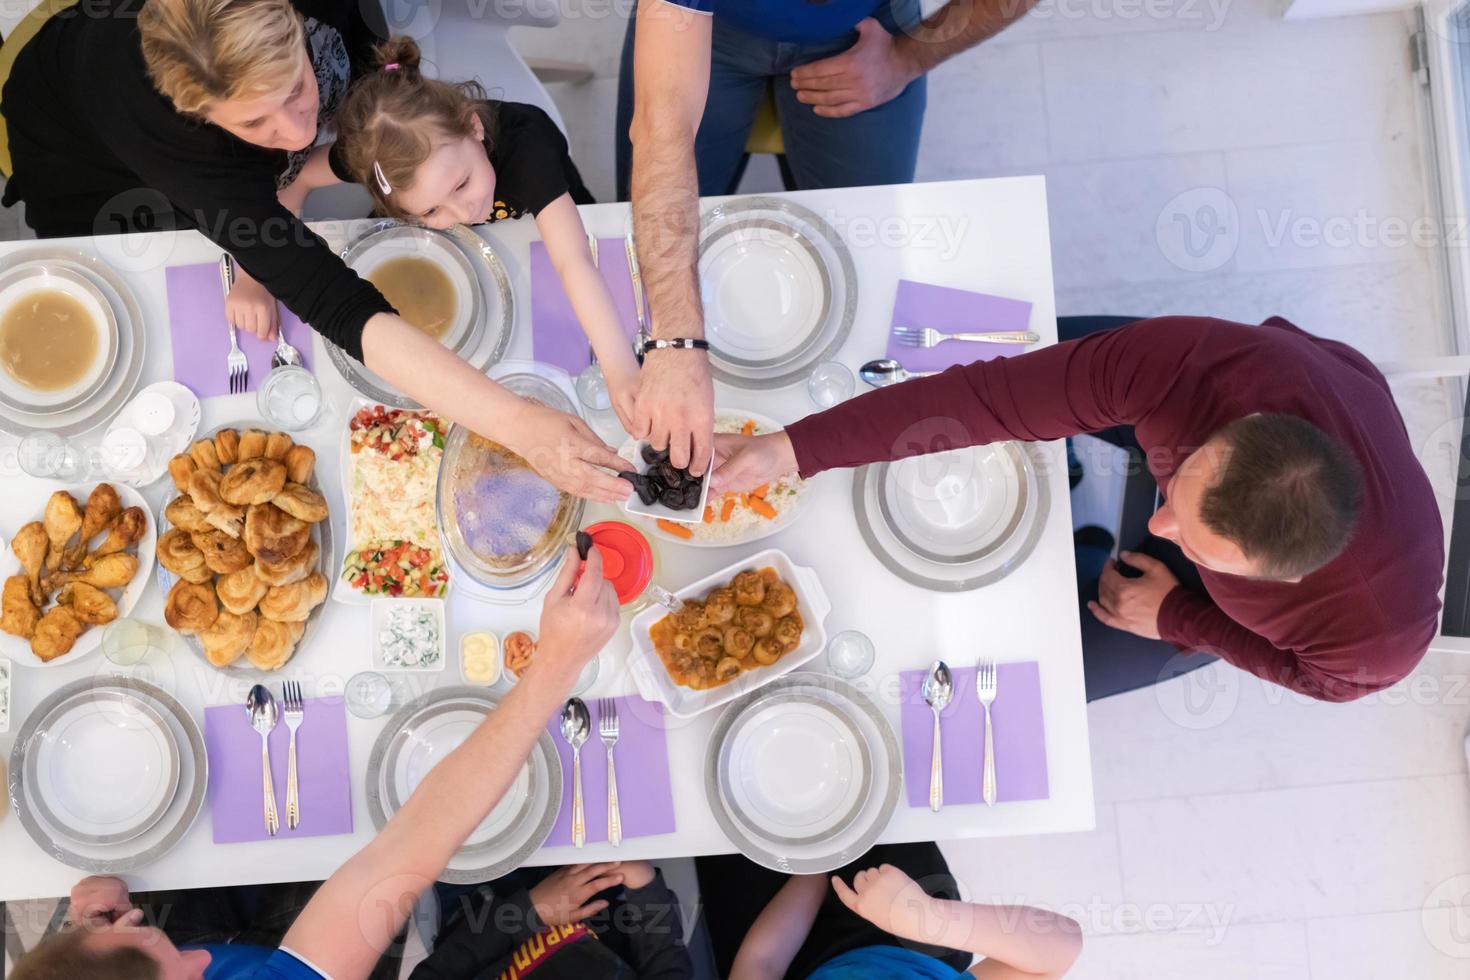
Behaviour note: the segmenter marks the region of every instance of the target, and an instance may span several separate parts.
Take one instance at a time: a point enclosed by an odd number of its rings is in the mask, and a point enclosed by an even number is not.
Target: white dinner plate
[[[433,690],[400,709],[382,729],[370,755],[366,783],[369,811],[376,827],[380,830],[401,806],[428,771],[468,737],[481,720],[500,703],[499,695],[479,687],[453,686]],[[550,734],[543,730],[506,796],[488,814],[450,860],[439,880],[459,885],[493,880],[524,864],[545,841],[559,813],[562,799],[562,768]]]
[[[851,257],[839,234],[816,212],[782,199],[755,196],[723,203],[708,210],[701,219],[698,266],[712,374],[729,385],[751,389],[776,389],[805,381],[814,365],[834,357],[850,332],[857,309],[857,279]]]
[[[851,684],[831,676],[798,671],[726,707],[713,729],[706,750],[705,797],[718,826],[740,852],[760,865],[788,874],[821,874],[840,868],[867,852],[885,830],[896,809],[902,781],[902,762],[897,738],[891,726],[869,698]]]
[[[1043,449],[1020,443],[999,443],[992,448],[1011,460],[990,472],[975,463],[948,471],[944,467],[909,472],[908,491],[898,491],[899,476],[889,477],[895,468],[888,464],[865,465],[855,472],[853,487],[853,504],[859,530],[871,553],[896,576],[918,587],[941,592],[968,591],[996,582],[1013,572],[1037,546],[1050,509],[1047,483],[1039,477]],[[1010,479],[1005,469],[1014,463],[1017,478],[1015,504],[1010,504]]]
[[[841,711],[829,701],[795,692],[782,692],[762,700],[757,708],[743,713],[729,733],[728,790],[733,815],[753,831],[785,844],[810,844],[842,831],[857,817],[871,782],[869,753],[860,733]]]
[[[155,825],[172,803],[179,781],[179,750],[162,716],[147,702],[112,690],[85,692],[61,704],[42,720],[26,763],[32,768],[27,777],[35,787],[33,801],[42,816],[74,841],[87,844],[114,844],[134,839]]]
[[[451,702],[435,705],[419,715],[412,727],[401,732],[402,742],[389,752],[394,756],[394,767],[388,778],[388,797],[395,810],[401,807],[432,768],[462,744],[486,717],[487,712],[483,706],[458,705]],[[524,764],[499,803],[462,842],[462,849],[477,848],[498,838],[524,819],[532,798],[531,767]]]
[[[6,547],[0,553],[0,580],[22,573],[20,563],[7,545],[22,524],[42,520],[46,501],[55,490],[64,489],[69,491],[83,510],[94,483],[68,486],[32,481],[6,491],[5,507],[0,519]],[[157,526],[146,501],[136,489],[116,481],[110,481],[117,491],[123,508],[138,506],[145,512],[147,527],[133,550],[139,561],[137,572],[120,594],[115,590],[106,590],[116,601],[119,619],[129,616],[144,593],[154,564]],[[31,651],[28,639],[0,632],[0,653],[20,666],[48,668],[74,663],[99,648],[103,626],[91,626],[80,635],[69,653],[45,663]],[[98,544],[103,539],[100,535],[92,544]]]
[[[348,251],[347,264],[363,278],[368,279],[384,264],[395,259],[418,258],[428,261],[447,275],[455,296],[456,307],[454,317],[439,342],[457,353],[462,353],[470,338],[471,326],[478,321],[482,301],[478,280],[463,251],[447,233],[410,225],[397,225],[375,233],[361,240]]]
[[[149,865],[164,856],[188,834],[203,806],[208,780],[208,763],[202,734],[196,721],[171,695],[146,682],[113,674],[72,681],[43,700],[20,728],[11,750],[8,786],[14,812],[27,833],[45,853],[70,866],[92,874],[119,874]],[[36,734],[42,720],[61,704],[90,691],[104,692],[144,704],[165,720],[168,736],[179,749],[179,784],[161,818],[136,838],[111,844],[93,844],[74,841],[39,813],[32,800],[37,788],[26,759],[36,747]]]

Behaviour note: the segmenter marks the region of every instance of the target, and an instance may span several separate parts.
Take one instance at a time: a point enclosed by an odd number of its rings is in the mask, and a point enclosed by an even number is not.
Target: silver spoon
[[[865,363],[859,370],[859,375],[863,381],[871,386],[880,388],[899,383],[908,379],[932,376],[938,372],[910,372],[894,359],[877,359]]]
[[[572,837],[574,847],[581,848],[585,843],[585,813],[580,756],[580,749],[590,734],[590,714],[585,704],[581,699],[573,697],[566,702],[561,717],[560,730],[563,738],[573,750],[573,792]]]
[[[933,714],[932,754],[931,761],[930,802],[931,809],[936,813],[941,809],[943,801],[942,757],[940,723],[940,715],[950,702],[953,691],[952,675],[947,665],[941,660],[935,660],[923,682],[922,693]]]
[[[262,753],[264,817],[266,829],[272,837],[279,831],[279,819],[273,786],[268,739],[278,721],[278,708],[270,692],[265,686],[257,684],[251,688],[246,701],[246,706],[251,725],[261,735]]]

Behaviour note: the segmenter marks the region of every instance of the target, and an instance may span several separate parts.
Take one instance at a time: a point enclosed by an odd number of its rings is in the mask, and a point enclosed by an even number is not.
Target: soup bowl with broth
[[[29,410],[66,411],[92,394],[103,382],[116,356],[118,341],[116,319],[100,291],[81,274],[56,266],[25,266],[0,283],[0,399]]]
[[[473,281],[474,270],[456,245],[441,233],[409,226],[398,226],[387,230],[351,258],[350,263],[357,272],[376,287],[406,321],[457,353],[463,353],[471,338],[471,326],[476,310]]]

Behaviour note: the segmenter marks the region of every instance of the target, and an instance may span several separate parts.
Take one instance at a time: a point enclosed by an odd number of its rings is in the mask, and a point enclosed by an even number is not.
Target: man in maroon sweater
[[[716,487],[750,487],[796,468],[804,475],[1000,439],[1047,440],[1130,425],[1166,501],[1148,524],[1152,534],[1174,543],[1193,566],[1187,586],[1155,557],[1126,551],[1121,557],[1140,577],[1127,578],[1110,564],[1089,607],[1108,626],[1154,641],[1160,650],[1210,653],[1269,681],[1325,701],[1348,701],[1391,685],[1413,670],[1437,631],[1444,554],[1438,506],[1382,375],[1363,356],[1344,344],[1315,337],[1276,317],[1257,327],[1204,318],[1164,317],[1140,321],[1019,356],[970,364],[867,394],[793,424],[785,432],[748,440],[722,439]]]

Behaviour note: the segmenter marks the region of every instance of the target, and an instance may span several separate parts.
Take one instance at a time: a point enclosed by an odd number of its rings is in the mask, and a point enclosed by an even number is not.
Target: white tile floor
[[[1087,4],[1046,0],[1024,22],[933,73],[920,179],[1044,172],[1049,179],[1059,309],[1064,313],[1197,313],[1252,320],[1276,313],[1384,359],[1448,350],[1432,254],[1391,240],[1393,222],[1409,223],[1427,210],[1415,85],[1408,66],[1408,22],[1398,14],[1283,23],[1277,0],[1100,0]],[[1470,791],[1461,739],[1470,715],[1470,660],[1431,654],[1416,675],[1391,691],[1346,707],[1309,703],[1227,668],[1208,668],[1170,685],[1097,704],[1091,710],[1099,827],[1088,834],[945,845],[951,861],[972,896],[1061,907],[1083,920],[1088,936],[1079,978],[1445,979],[1470,977]],[[580,60],[595,68],[592,83],[552,86],[583,174],[598,198],[611,199],[613,110],[624,4],[562,2],[565,22],[554,30],[515,29],[513,40],[525,55]],[[1400,391],[1410,430],[1425,446],[1447,418],[1445,393],[1432,384]],[[779,187],[770,161],[756,161],[746,179],[747,191]],[[1450,460],[1433,456],[1430,471],[1443,485]],[[1211,215],[1222,217],[1225,234],[1207,237]]]

